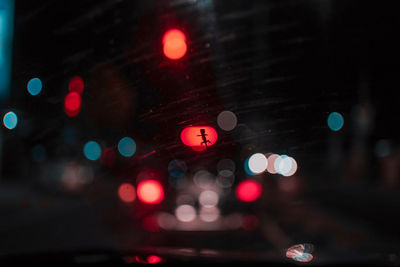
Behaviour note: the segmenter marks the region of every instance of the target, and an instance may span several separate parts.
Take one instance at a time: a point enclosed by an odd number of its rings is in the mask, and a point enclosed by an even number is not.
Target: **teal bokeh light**
[[[101,147],[97,142],[93,141],[90,141],[85,144],[83,152],[84,152],[85,157],[89,159],[90,160],[94,161],[99,159],[101,155]]]
[[[118,144],[118,150],[121,155],[125,157],[130,157],[134,155],[136,151],[136,143],[132,138],[128,137],[125,137],[121,139]]]
[[[34,96],[38,95],[41,92],[42,88],[42,81],[38,78],[34,78],[30,80],[27,85],[27,89],[30,94]]]
[[[3,118],[3,123],[5,127],[11,130],[15,128],[17,126],[18,122],[18,118],[16,114],[14,112],[10,111],[5,114]]]
[[[336,112],[333,112],[329,114],[327,121],[328,127],[333,131],[338,131],[342,128],[344,124],[344,120],[342,115],[340,113]]]

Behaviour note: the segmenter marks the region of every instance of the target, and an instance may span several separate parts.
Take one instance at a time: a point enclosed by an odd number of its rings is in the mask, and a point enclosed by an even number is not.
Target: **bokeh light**
[[[199,196],[199,202],[202,206],[207,207],[213,207],[217,205],[219,201],[219,197],[217,193],[213,191],[209,190],[204,190],[206,191],[201,192]]]
[[[216,131],[213,127],[207,126],[190,126],[185,128],[184,128],[180,135],[181,140],[185,145],[190,147],[195,150],[198,151],[206,150],[206,148],[211,146],[215,144],[218,138],[218,135]],[[206,142],[207,144],[204,143]]]
[[[236,127],[237,123],[237,118],[235,114],[233,112],[229,111],[224,111],[220,113],[217,118],[217,123],[220,128],[225,131],[230,131],[234,129]]]
[[[225,188],[229,188],[233,185],[235,178],[235,173],[230,170],[227,169],[219,171],[217,177],[216,182],[220,187]]]
[[[124,183],[120,185],[118,189],[118,195],[121,200],[122,201],[128,203],[133,202],[136,198],[136,191],[134,186],[128,183]]]
[[[72,117],[76,116],[79,114],[81,107],[81,97],[79,93],[75,92],[69,92],[66,96],[64,100],[64,109],[67,116]]]
[[[16,114],[14,112],[10,111],[6,113],[3,118],[3,123],[5,127],[11,130],[15,128],[17,126],[18,122],[18,118]]]
[[[162,262],[162,258],[158,256],[154,255],[149,255],[146,260],[148,264],[154,264]]]
[[[136,151],[136,143],[132,138],[128,137],[125,137],[121,139],[118,144],[118,150],[122,156],[126,157],[130,157],[134,155]]]
[[[141,201],[148,204],[155,204],[159,203],[163,200],[164,196],[164,191],[162,186],[158,181],[154,180],[143,180],[138,184],[137,189],[137,195],[140,201]]]
[[[268,161],[264,154],[258,153],[254,153],[256,154],[251,155],[248,160],[248,167],[252,174],[259,174],[263,172],[267,169],[268,163]]]
[[[280,156],[277,154],[272,154],[270,155],[269,155],[267,159],[268,161],[267,171],[272,174],[276,174],[277,172],[274,167],[275,160]]]
[[[312,261],[313,259],[313,255],[311,254],[312,250],[312,244],[311,246],[307,244],[300,244],[290,247],[286,252],[286,257],[298,262],[303,262],[303,263]]]
[[[168,165],[168,171],[171,176],[177,178],[183,177],[188,169],[186,163],[182,160],[177,159],[170,161]]]
[[[68,85],[68,90],[71,92],[76,92],[80,94],[81,95],[83,93],[84,89],[84,83],[83,79],[79,76],[75,76],[71,78]]]
[[[163,49],[164,55],[168,58],[173,60],[177,60],[181,58],[186,54],[187,50],[186,38],[185,34],[181,31],[177,29],[171,29],[164,34],[162,42],[163,44]]]
[[[172,214],[164,212],[160,212],[157,216],[157,220],[158,224],[162,229],[167,230],[172,230],[176,228],[177,223],[177,219]]]
[[[30,80],[29,80],[27,85],[27,89],[30,94],[34,96],[38,95],[41,92],[42,88],[42,81],[38,78],[34,78]]]
[[[199,214],[200,219],[205,222],[212,222],[216,221],[219,217],[220,216],[220,212],[218,208],[214,207],[201,207]]]
[[[236,189],[236,195],[239,200],[243,202],[252,202],[260,198],[262,192],[262,188],[260,184],[257,182],[253,180],[246,180],[241,182],[240,182]]]
[[[86,158],[90,160],[94,161],[99,159],[101,155],[101,147],[97,142],[93,141],[90,141],[85,144],[84,149],[83,151]]]
[[[175,211],[175,215],[178,220],[182,222],[189,222],[193,221],[196,217],[196,211],[194,207],[190,205],[181,205],[177,207]]]
[[[333,131],[338,131],[343,127],[344,121],[343,117],[340,113],[336,112],[333,112],[329,114],[327,121],[328,127]]]
[[[276,172],[284,176],[291,176],[296,173],[297,169],[297,163],[294,158],[290,157],[286,155],[281,155],[275,159],[274,164],[274,168]]]
[[[209,187],[215,183],[215,176],[206,170],[198,170],[193,176],[193,180],[195,184],[201,188],[205,188],[205,189]]]

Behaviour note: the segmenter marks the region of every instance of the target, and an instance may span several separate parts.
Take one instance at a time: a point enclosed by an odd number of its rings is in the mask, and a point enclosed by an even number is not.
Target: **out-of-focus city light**
[[[235,114],[233,112],[229,111],[224,111],[220,113],[217,118],[217,123],[220,128],[225,131],[230,131],[234,129],[236,127],[237,123],[237,118]]]
[[[164,191],[162,186],[158,181],[154,180],[143,180],[138,184],[137,189],[137,195],[140,201],[141,201],[148,204],[155,204],[159,203],[163,200],[164,196]]]
[[[122,156],[126,157],[130,157],[134,155],[136,151],[136,143],[132,138],[128,137],[125,137],[121,139],[118,144],[118,150]]]
[[[263,172],[267,169],[268,163],[268,161],[264,154],[258,153],[254,153],[256,154],[251,155],[245,163],[247,163],[248,168],[250,172],[250,173],[247,174],[254,175],[259,174]]]
[[[297,163],[293,158],[286,155],[280,155],[279,157],[275,159],[274,164],[274,168],[276,172],[284,176],[291,176],[296,173],[297,169]]]
[[[190,147],[194,150],[198,151],[202,151],[215,144],[218,138],[218,135],[216,131],[213,127],[207,126],[190,126],[185,128],[184,128],[180,135],[181,140],[185,145]]]
[[[201,188],[207,189],[209,187],[215,183],[215,176],[206,170],[198,170],[193,176],[193,180],[195,184]]]
[[[229,188],[233,185],[235,178],[235,174],[230,170],[224,169],[226,170],[223,170],[219,171],[216,179],[216,182],[220,187],[225,188]]]
[[[260,198],[262,192],[262,188],[260,184],[257,182],[253,180],[246,180],[241,182],[240,182],[236,189],[236,195],[239,200],[243,202],[252,202]]]
[[[343,117],[340,113],[336,112],[333,112],[329,114],[327,121],[328,127],[333,131],[338,131],[343,127],[344,121]]]
[[[300,262],[309,262],[313,260],[313,255],[310,253],[313,251],[308,251],[311,249],[307,249],[303,244],[298,244],[300,245],[295,245],[286,250],[286,257],[295,261]]]
[[[44,161],[46,157],[46,152],[45,148],[41,145],[37,145],[32,148],[32,157],[33,161],[37,162],[39,163]]]
[[[275,160],[280,156],[277,154],[270,154],[267,158],[268,162],[267,171],[272,174],[276,174],[277,172],[274,167]]]
[[[179,178],[184,176],[187,170],[187,166],[185,162],[182,160],[175,159],[175,160],[170,161],[168,165],[168,170],[169,174],[173,177]]]
[[[79,114],[81,107],[81,97],[79,93],[75,92],[69,92],[66,96],[64,100],[64,109],[67,116],[72,117],[76,116]]]
[[[16,114],[14,112],[10,111],[6,113],[3,118],[3,123],[5,127],[11,130],[15,128],[17,126],[18,122],[18,118]]]
[[[194,207],[190,205],[181,205],[177,207],[175,211],[175,215],[178,220],[182,222],[189,222],[193,221],[196,217],[196,211]]]
[[[27,85],[27,89],[30,94],[34,96],[38,95],[41,92],[42,88],[42,81],[38,78],[34,78],[30,80],[29,80]]]
[[[181,31],[177,29],[171,29],[164,34],[162,42],[163,44],[163,49],[164,55],[168,58],[173,60],[177,60],[181,58],[186,54],[187,50],[186,38],[185,34]]]
[[[177,223],[177,219],[172,214],[164,212],[160,212],[157,216],[157,221],[160,227],[165,230],[172,230],[176,228]]]
[[[219,219],[220,213],[219,209],[215,207],[202,207],[200,210],[199,215],[200,219],[205,222],[213,222]]]
[[[86,158],[90,160],[94,161],[99,159],[101,155],[101,147],[97,142],[93,141],[90,141],[85,144],[84,149],[83,151]]]
[[[158,256],[154,255],[149,255],[146,260],[148,264],[156,264],[162,262],[162,258]]]
[[[121,200],[122,201],[128,203],[133,202],[136,198],[136,191],[134,186],[128,183],[124,183],[120,185],[118,189],[118,195]]]
[[[206,191],[201,192],[199,196],[199,202],[202,206],[207,207],[213,207],[217,205],[219,200],[219,197],[217,193],[213,191],[209,190],[204,190]]]
[[[84,83],[83,79],[79,76],[75,76],[71,78],[68,85],[68,90],[71,92],[76,92],[80,94],[81,95],[83,93],[84,89]]]

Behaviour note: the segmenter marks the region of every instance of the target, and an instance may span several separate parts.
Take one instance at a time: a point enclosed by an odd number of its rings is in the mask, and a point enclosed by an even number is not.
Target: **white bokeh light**
[[[199,215],[201,220],[207,222],[212,222],[216,221],[219,217],[220,213],[218,208],[214,207],[203,207],[200,209],[200,213]]]
[[[217,193],[213,191],[209,190],[205,190],[207,191],[203,191],[199,196],[199,202],[202,206],[207,207],[213,207],[217,205],[219,200],[219,197]]]
[[[178,220],[182,222],[189,222],[193,221],[196,217],[196,211],[194,207],[190,205],[179,205],[175,211],[175,215]]]
[[[237,118],[235,114],[233,112],[229,111],[224,111],[220,113],[217,118],[217,123],[220,128],[225,131],[230,131],[234,129],[236,127],[237,123]]]
[[[256,173],[254,174],[259,174],[263,172],[267,169],[268,163],[268,161],[264,154],[259,153],[255,153],[257,154],[254,154],[250,157],[248,162],[248,166],[251,172]]]

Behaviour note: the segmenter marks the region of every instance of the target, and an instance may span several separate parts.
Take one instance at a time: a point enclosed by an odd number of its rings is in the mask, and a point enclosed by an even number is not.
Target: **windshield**
[[[0,187],[0,256],[59,252],[107,250],[121,252],[146,251],[146,259],[127,258],[127,262],[157,263],[173,255],[180,257],[200,257],[316,264],[376,260],[399,263],[399,245],[400,171],[398,85],[399,59],[396,22],[398,17],[395,7],[375,1],[299,0],[242,1],[182,0],[160,1],[99,0],[61,1],[0,0]]]

